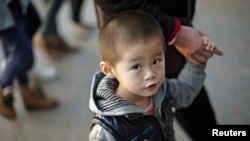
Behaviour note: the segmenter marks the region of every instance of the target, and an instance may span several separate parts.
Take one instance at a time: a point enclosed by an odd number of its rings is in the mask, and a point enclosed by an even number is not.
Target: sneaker
[[[55,67],[43,64],[38,64],[34,65],[34,67],[31,72],[31,74],[34,79],[39,81],[40,82],[50,82],[56,80],[58,77],[58,73]]]

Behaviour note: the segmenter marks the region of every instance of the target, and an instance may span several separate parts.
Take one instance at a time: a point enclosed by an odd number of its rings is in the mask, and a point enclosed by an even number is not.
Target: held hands
[[[189,27],[185,26],[181,26],[181,28],[179,32],[176,37],[174,44],[178,51],[184,55],[192,64],[200,64],[204,63],[215,54],[220,56],[224,55],[222,51],[218,49],[218,47],[214,42],[214,41],[210,39],[206,36],[200,31],[196,29]]]

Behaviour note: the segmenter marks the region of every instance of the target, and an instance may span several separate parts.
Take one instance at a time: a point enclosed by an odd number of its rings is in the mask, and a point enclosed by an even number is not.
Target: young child
[[[95,115],[92,120],[91,129],[89,136],[89,141],[98,141],[102,140],[109,141],[131,140],[136,141],[148,140],[157,141],[175,141],[173,126],[174,113],[176,108],[185,107],[192,103],[198,92],[202,86],[205,79],[205,64],[197,65],[192,65],[188,61],[177,79],[165,79],[165,43],[162,31],[155,19],[145,13],[138,11],[128,11],[119,14],[108,20],[101,30],[99,36],[99,45],[103,61],[101,61],[100,66],[102,72],[98,72],[94,75],[92,83],[90,101],[89,105],[91,110]]]

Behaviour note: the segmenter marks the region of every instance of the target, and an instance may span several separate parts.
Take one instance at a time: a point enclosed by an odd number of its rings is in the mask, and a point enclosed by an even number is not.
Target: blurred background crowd
[[[87,140],[88,137],[90,121],[92,114],[89,110],[88,104],[92,75],[99,70],[99,65],[100,57],[97,45],[98,28],[94,0],[54,0],[53,4],[51,0],[38,1],[40,0],[32,0],[33,6],[41,20],[41,24],[36,32],[32,34],[32,45],[34,48],[35,63],[29,74],[30,79],[41,86],[45,92],[49,97],[54,97],[56,102],[59,106],[53,109],[29,112],[26,111],[18,91],[14,91],[15,99],[14,107],[18,116],[16,120],[7,120],[0,115],[0,140],[9,141],[37,141],[42,140],[51,141],[59,140],[63,141],[74,140]],[[250,116],[248,109],[250,106],[250,71],[249,56],[250,30],[249,26],[250,20],[248,14],[250,11],[250,1],[246,0],[212,0],[208,1],[202,0],[198,0],[196,6],[196,11],[193,22],[194,26],[202,30],[210,37],[214,39],[219,46],[224,52],[224,57],[213,57],[209,62],[206,70],[207,74],[207,78],[205,82],[216,117],[219,124],[250,124]],[[175,123],[176,138],[179,140],[191,140],[185,132]],[[0,55],[1,71],[6,65],[6,60],[4,58],[4,52],[1,46],[0,51]],[[35,25],[35,19],[31,20]]]

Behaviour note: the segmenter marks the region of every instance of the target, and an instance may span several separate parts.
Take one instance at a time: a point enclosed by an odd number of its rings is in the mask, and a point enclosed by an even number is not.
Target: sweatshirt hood
[[[97,72],[93,77],[91,87],[91,91],[89,103],[89,107],[92,112],[102,115],[107,116],[116,116],[134,113],[146,113],[143,109],[131,102],[123,99],[115,94],[114,91],[117,87],[119,84],[117,80],[106,77],[102,72]]]

